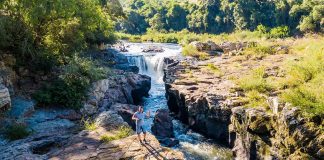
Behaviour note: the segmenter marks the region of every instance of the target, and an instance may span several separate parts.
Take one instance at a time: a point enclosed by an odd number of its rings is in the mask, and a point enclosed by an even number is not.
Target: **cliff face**
[[[274,113],[269,113],[263,110],[253,109],[245,109],[241,107],[232,108],[232,114],[230,127],[230,134],[234,135],[231,140],[234,145],[233,150],[237,157],[240,157],[244,159],[270,159],[275,157],[281,159],[319,159],[323,158],[323,132],[319,127],[321,122],[318,118],[312,119],[303,118],[297,108],[285,106],[280,106],[278,112]],[[273,109],[275,109],[274,105]]]
[[[199,62],[191,59],[187,59],[180,61],[171,62],[165,70],[166,95],[170,111],[172,111],[177,118],[190,125],[190,127],[215,139],[231,147],[237,159],[319,159],[323,158],[323,153],[324,135],[322,123],[322,117],[317,116],[310,118],[303,117],[300,111],[296,108],[287,104],[279,104],[276,92],[272,93],[268,100],[270,108],[264,107],[250,108],[245,106],[246,102],[241,98],[244,93],[236,89],[236,85],[231,79],[233,76],[240,77],[252,69],[257,67],[261,64],[267,64],[266,67],[267,74],[276,76],[278,73],[276,69],[281,66],[283,61],[289,55],[273,55],[260,60],[249,60],[243,61],[237,57],[217,57],[207,61]],[[218,70],[208,67],[210,63],[220,69]],[[240,67],[233,67],[233,64],[240,63]]]
[[[227,145],[229,135],[228,126],[230,122],[230,118],[231,112],[230,107],[227,103],[226,98],[229,94],[224,90],[226,86],[229,86],[228,82],[220,83],[215,83],[219,80],[211,74],[205,74],[201,72],[198,64],[194,65],[192,60],[188,60],[177,65],[171,64],[165,71],[165,77],[164,77],[166,89],[166,97],[168,101],[168,105],[171,112],[173,112],[182,122],[189,124],[192,128],[218,140]],[[220,92],[215,92],[219,89]]]

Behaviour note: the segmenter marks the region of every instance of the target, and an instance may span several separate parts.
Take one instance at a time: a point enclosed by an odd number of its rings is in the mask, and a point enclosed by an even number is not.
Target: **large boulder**
[[[129,104],[125,104],[117,103],[113,105],[110,108],[110,110],[115,112],[120,115],[123,119],[125,121],[131,126],[132,126],[133,129],[135,129],[135,121],[132,120],[132,118],[133,114],[137,111],[138,107],[139,106]]]
[[[84,105],[80,110],[83,115],[90,116],[95,114],[101,111],[105,111],[109,109],[111,105],[116,103],[129,104],[137,104],[144,96],[148,96],[148,93],[151,87],[151,78],[147,76],[131,73],[132,72],[114,71],[121,76],[110,77],[106,79],[97,82],[93,84],[93,86],[88,95],[89,98]]]
[[[11,100],[8,88],[6,87],[2,84],[0,84],[0,109],[1,111],[4,107],[6,109],[10,107],[11,105]]]
[[[204,44],[201,42],[196,41],[192,42],[188,45],[191,45],[195,47],[198,51],[203,51],[204,47]]]
[[[168,138],[174,137],[173,127],[172,118],[170,115],[169,110],[167,109],[159,109],[158,111],[157,109],[154,119],[152,129],[151,129],[153,134],[159,137],[170,137]]]
[[[191,45],[195,47],[198,51],[211,52],[217,52],[217,51],[221,52],[223,51],[221,47],[212,41],[208,40],[210,41],[204,42],[206,43],[195,41],[190,43],[189,45]]]
[[[96,117],[94,120],[94,121],[97,126],[106,127],[116,127],[124,125],[128,125],[127,124],[120,115],[119,115],[112,111],[104,111],[106,112],[102,112],[98,115]]]

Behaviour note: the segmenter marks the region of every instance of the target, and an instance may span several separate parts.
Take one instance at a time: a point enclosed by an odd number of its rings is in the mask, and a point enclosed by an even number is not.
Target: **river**
[[[139,67],[139,74],[149,75],[152,79],[151,84],[150,96],[143,99],[144,110],[149,110],[153,112],[153,116],[158,109],[163,108],[168,108],[167,101],[165,97],[165,88],[163,80],[163,69],[165,66],[163,61],[165,57],[181,57],[181,48],[178,44],[158,43],[124,43],[128,52],[124,52],[128,59],[129,63],[138,67]],[[203,159],[201,160],[228,159],[232,159],[231,150],[227,148],[221,146],[212,140],[206,138],[202,135],[191,130],[184,124],[177,120],[173,120],[175,138],[179,140],[180,142],[178,146],[173,148],[184,153],[186,159],[191,160],[196,160]],[[164,50],[163,52],[156,52],[144,53],[142,48],[147,48],[151,46],[155,46]],[[153,117],[152,117],[146,122],[148,126],[152,126],[153,121]]]

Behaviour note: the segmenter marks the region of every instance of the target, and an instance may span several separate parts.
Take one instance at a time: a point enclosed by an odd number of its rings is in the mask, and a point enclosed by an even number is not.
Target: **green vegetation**
[[[111,141],[121,139],[129,136],[132,135],[133,130],[128,126],[121,126],[121,128],[120,126],[116,132],[117,132],[117,133],[113,135],[105,135],[101,136],[100,140],[101,138],[101,142],[102,141],[107,143]]]
[[[107,74],[106,69],[97,67],[94,62],[89,59],[81,58],[74,56],[69,61],[69,63],[62,67],[63,70],[61,75],[52,83],[44,87],[40,90],[34,94],[34,98],[42,105],[49,105],[53,104],[62,105],[68,107],[74,108],[76,109],[81,107],[83,101],[87,98],[86,95],[87,90],[90,86],[91,82],[104,78]]]
[[[81,121],[82,126],[84,130],[93,131],[98,128],[97,124],[89,119],[86,119],[82,118]]]
[[[4,134],[7,139],[12,140],[16,140],[24,138],[30,135],[30,131],[28,130],[26,125],[19,123],[15,123],[13,124],[12,124],[6,128]]]
[[[206,1],[200,0],[196,1],[184,0],[129,0],[124,2],[125,13],[128,18],[117,22],[117,30],[123,32],[133,34],[141,34],[153,30],[161,32],[168,32],[179,31],[186,29],[191,32],[200,33],[230,33],[239,30],[260,30],[264,32],[264,28],[257,28],[261,24],[267,28],[271,37],[286,37],[289,32],[324,32],[323,16],[324,18],[324,2],[319,0],[300,0],[296,1],[286,0],[262,1],[248,0],[234,0]]]
[[[245,92],[245,97],[242,99],[246,102],[245,106],[250,107],[264,107],[268,106],[267,101],[267,94],[274,89],[273,85],[267,81],[267,74],[265,73],[265,69],[264,67],[260,67],[253,70],[252,70],[250,74],[241,78],[237,80],[237,83],[241,89]]]
[[[323,41],[323,37],[317,37],[315,38],[307,38],[294,40],[294,45],[290,47],[291,52],[297,57],[295,59],[286,59],[285,65],[281,66],[279,72],[285,73],[280,77],[267,76],[264,66],[253,70],[252,70],[250,74],[242,77],[236,81],[240,89],[241,89],[245,92],[245,96],[243,99],[247,102],[246,106],[255,107],[260,106],[267,107],[266,98],[269,93],[273,91],[279,91],[280,100],[283,102],[288,102],[302,110],[305,115],[317,115],[324,116],[324,88],[323,84],[324,78],[324,46],[322,45]],[[242,51],[246,54],[251,51],[251,55],[260,54],[262,50],[252,47]],[[265,56],[273,53],[272,51],[268,53],[268,49],[263,49],[266,51],[261,55]],[[289,38],[284,41],[280,41],[282,44],[291,43]]]
[[[318,52],[315,52],[309,55],[308,54],[299,61],[295,62],[290,62],[288,65],[288,72],[286,78],[283,83],[284,87],[288,88],[282,95],[281,97],[283,101],[289,102],[295,106],[299,106],[302,109],[310,114],[315,114],[324,115],[324,83],[323,85],[324,79],[324,52],[323,47],[321,51],[319,48]]]
[[[22,67],[35,74],[47,74],[52,81],[47,83],[42,90],[35,94],[35,98],[41,105],[58,104],[74,108],[78,108],[85,97],[85,93],[89,86],[90,82],[104,77],[104,73],[102,69],[93,64],[89,59],[80,58],[82,54],[90,48],[97,48],[101,44],[114,42],[116,38],[114,34],[114,21],[120,17],[124,16],[121,6],[118,1],[92,0],[54,0],[56,1],[48,0],[12,0],[8,1],[0,1],[0,38],[0,54],[11,54],[18,60],[13,69],[19,70]]]
[[[182,54],[185,56],[189,56],[197,58],[201,60],[205,60],[209,58],[209,55],[207,53],[198,51],[199,50],[195,49],[197,48],[191,45],[187,45],[183,47],[182,50]]]
[[[249,58],[263,59],[262,58],[268,55],[272,55],[276,53],[275,48],[272,46],[268,46],[257,44],[259,45],[254,46],[250,46],[244,49],[242,54]]]
[[[212,63],[208,63],[207,65],[207,69],[213,73],[218,76],[222,76],[223,74],[219,67],[216,66]]]
[[[265,93],[272,90],[273,88],[273,86],[268,83],[266,79],[267,76],[265,72],[265,68],[264,67],[260,67],[260,68],[255,69],[248,75],[241,78],[237,81],[240,88],[246,92],[250,91],[254,91],[253,90],[261,93]]]
[[[250,90],[252,91],[248,91],[245,96],[246,96],[245,99],[248,103],[247,102],[246,106],[251,107],[264,107],[268,106],[267,102],[267,98],[266,95],[263,94],[256,90]]]

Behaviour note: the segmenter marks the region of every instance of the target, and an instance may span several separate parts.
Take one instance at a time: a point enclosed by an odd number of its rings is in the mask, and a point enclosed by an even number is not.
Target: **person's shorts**
[[[144,133],[146,133],[146,127],[145,129],[144,125],[136,125],[136,133],[139,134],[143,132]]]

